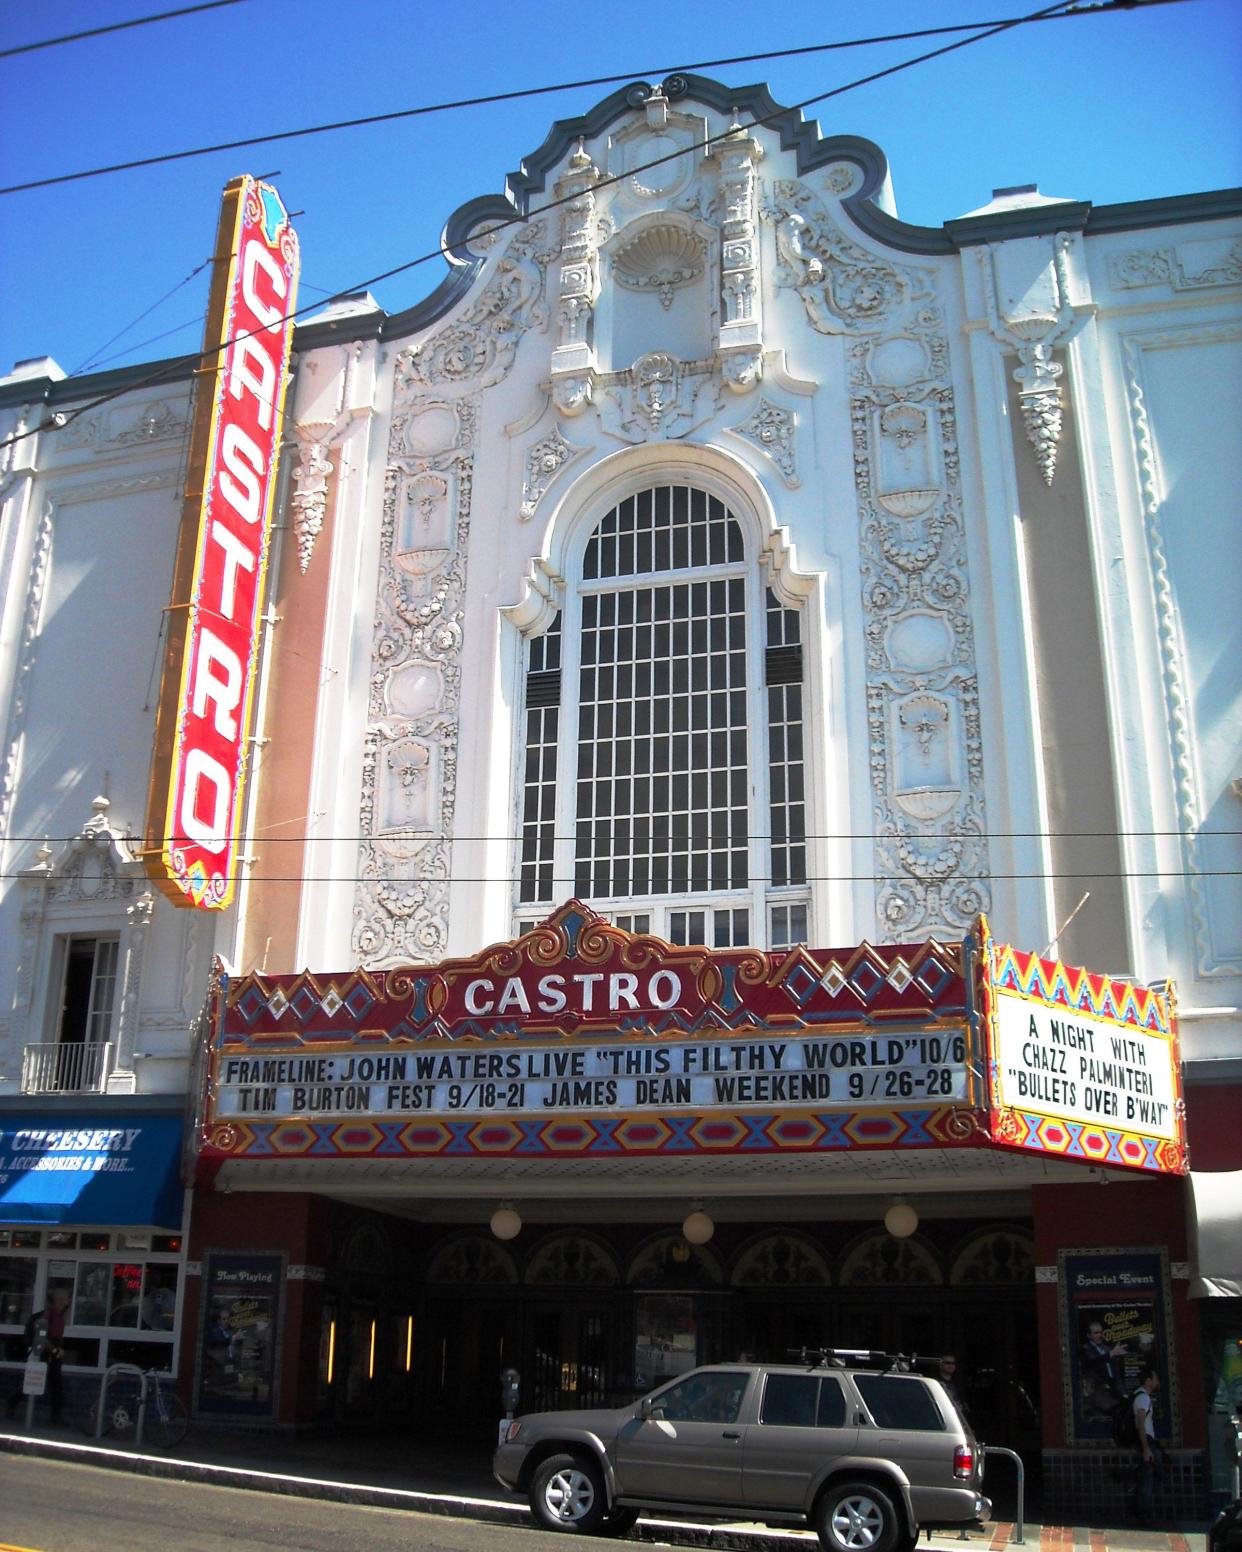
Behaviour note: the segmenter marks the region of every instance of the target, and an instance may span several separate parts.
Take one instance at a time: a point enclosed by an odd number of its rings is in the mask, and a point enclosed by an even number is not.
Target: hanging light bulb
[[[884,1217],[884,1225],[889,1234],[896,1238],[907,1238],[915,1232],[919,1224],[918,1212],[911,1205],[902,1199],[898,1199],[887,1210]]]
[[[499,1240],[510,1241],[516,1238],[521,1231],[523,1224],[520,1214],[508,1203],[502,1203],[492,1215],[490,1221],[491,1232]]]

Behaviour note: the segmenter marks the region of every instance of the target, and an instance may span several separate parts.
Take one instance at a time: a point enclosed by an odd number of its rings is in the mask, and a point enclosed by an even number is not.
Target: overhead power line
[[[393,868],[356,874],[336,873],[327,875],[234,873],[224,875],[228,883],[339,884],[378,882],[427,885],[439,884],[518,885],[521,880],[510,874],[475,876],[439,872],[405,873]],[[934,878],[941,885],[966,882],[1026,882],[1143,879],[1227,878],[1242,876],[1242,870],[1205,870],[1192,873],[1187,869],[998,872],[954,870]],[[830,873],[809,875],[797,885],[787,886],[793,891],[809,884],[874,883],[903,883],[918,875],[905,870],[882,873]],[[740,888],[694,881],[691,886],[696,894],[722,897],[739,893],[757,884],[772,884],[785,889],[768,875],[752,874]],[[581,889],[575,873],[552,876],[556,891]],[[637,895],[627,892],[626,897],[638,902],[647,899],[667,900],[668,894]],[[0,879],[18,879],[27,875],[17,872],[3,872]],[[521,902],[519,909],[534,909],[545,902]]]
[[[375,835],[357,833],[326,835],[312,834],[274,835],[271,826],[232,837],[236,844],[269,846],[273,844],[325,844],[394,841],[408,843],[412,841],[446,843],[450,845],[483,844],[519,844],[524,838],[521,834],[461,835],[398,831]],[[1197,841],[1235,838],[1242,834],[1242,829],[1200,831],[1162,830],[1075,831],[1035,830],[1010,832],[991,829],[969,833],[969,838],[988,841],[1019,840],[1113,840],[1179,838]],[[890,839],[872,832],[828,832],[777,837],[778,844],[824,841],[874,841]],[[62,836],[10,834],[4,838],[7,844],[67,844],[80,838],[80,833]],[[927,840],[959,838],[963,832],[931,829],[911,832],[913,838]],[[729,838],[711,830],[704,836],[693,836],[695,840],[722,844]],[[762,842],[775,839],[770,833],[748,830],[745,839]],[[675,843],[691,839],[689,832],[671,832],[665,839]],[[649,814],[625,821],[625,828],[654,821]],[[146,837],[152,845],[177,840],[177,836]],[[574,834],[555,835],[552,842],[573,843]],[[619,828],[622,822],[613,820],[613,826]]]
[[[1073,0],[1060,0],[1024,17],[1013,18],[947,44],[753,119],[751,128],[762,127],[792,114],[1031,22],[1046,19],[1066,10]],[[51,425],[34,426],[0,441],[1,449],[48,430],[61,429],[87,413],[122,396],[179,375],[224,352],[248,334],[244,332],[226,339],[216,346],[169,360],[145,376],[136,378],[67,411],[57,412]],[[328,303],[349,297],[451,252],[441,243],[434,249],[335,292]],[[592,187],[597,192],[688,154],[685,148],[679,148],[639,165],[601,179]],[[538,207],[490,224],[492,234],[532,220],[564,206],[579,196],[568,194]],[[271,321],[271,325],[297,319],[326,305],[316,300]],[[701,142],[700,151],[727,139],[736,131],[731,127]],[[1108,0],[1108,9],[1129,9],[1128,0]]]
[[[1108,0],[1088,7],[1059,5],[1035,16],[1002,21],[967,22],[674,65],[666,65],[446,101],[189,148],[0,187],[0,196],[17,193],[244,148],[463,109],[480,107],[648,77],[761,62],[968,31],[974,28],[997,28],[1033,20],[1052,20],[1100,13],[1111,9],[1135,9],[1135,0]],[[1148,4],[1181,4],[1183,0],[1143,0]]]
[[[0,50],[0,59],[76,42],[106,34],[130,29],[241,3],[241,0],[206,0],[204,3],[90,29]]]

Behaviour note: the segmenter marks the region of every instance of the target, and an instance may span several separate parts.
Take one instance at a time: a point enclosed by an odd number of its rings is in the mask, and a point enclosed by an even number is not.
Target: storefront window
[[[37,1260],[32,1257],[2,1257],[0,1261],[0,1321],[6,1324],[15,1323],[24,1323],[33,1310],[33,1296],[37,1264]]]
[[[19,1254],[0,1243],[0,1362],[13,1364],[25,1361],[24,1325],[31,1312],[59,1289],[68,1295],[65,1361],[68,1366],[93,1368],[116,1362],[140,1363],[145,1367],[168,1369],[172,1366],[181,1262],[173,1257],[113,1258],[106,1252],[124,1247],[125,1236],[114,1231],[51,1230],[36,1234],[44,1255]],[[152,1236],[153,1250],[179,1246],[180,1236]],[[11,1246],[20,1231],[5,1231]],[[121,1334],[126,1331],[136,1333],[129,1341]],[[97,1249],[105,1254],[94,1256],[88,1252]]]
[[[103,1262],[95,1263],[86,1262],[80,1265],[77,1283],[76,1298],[73,1306],[72,1321],[73,1325],[105,1325],[107,1320],[109,1277],[109,1265]]]
[[[175,1265],[152,1263],[145,1268],[141,1324],[147,1330],[172,1332],[176,1307],[177,1269]]]
[[[122,1262],[112,1265],[110,1313],[108,1325],[132,1327],[140,1324],[142,1277],[142,1264]]]

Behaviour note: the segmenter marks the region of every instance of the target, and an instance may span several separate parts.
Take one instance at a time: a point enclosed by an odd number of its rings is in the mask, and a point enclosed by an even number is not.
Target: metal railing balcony
[[[52,1042],[26,1045],[24,1049],[21,1090],[23,1094],[80,1093],[100,1093],[104,1091],[112,1066],[113,1046],[111,1042]]]

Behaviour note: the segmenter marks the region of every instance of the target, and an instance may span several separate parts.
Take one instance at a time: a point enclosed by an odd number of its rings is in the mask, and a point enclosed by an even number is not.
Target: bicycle
[[[140,1420],[142,1425],[141,1443],[160,1449],[169,1449],[182,1441],[189,1427],[188,1410],[179,1395],[164,1382],[172,1379],[165,1372],[128,1365],[113,1365],[100,1381],[100,1398],[92,1417],[92,1432],[120,1438],[136,1437]]]

